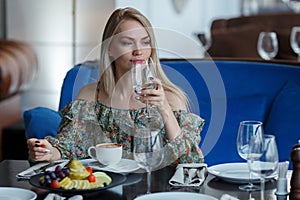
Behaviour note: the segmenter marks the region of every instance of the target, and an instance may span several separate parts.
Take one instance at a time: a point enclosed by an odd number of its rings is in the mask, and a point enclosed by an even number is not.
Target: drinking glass
[[[150,79],[156,77],[156,72],[153,60],[150,58],[146,60],[133,60],[132,63],[131,75],[132,79],[132,83],[134,91],[138,94],[141,94],[142,90],[148,89],[152,89],[156,88],[156,83],[155,83]],[[146,118],[152,118],[149,107],[148,99],[146,99],[146,109],[145,113],[143,117]]]
[[[249,163],[250,165],[250,170],[255,174],[260,175],[261,181],[261,191],[264,192],[265,184],[265,178],[273,173],[277,170],[278,164],[278,152],[275,137],[274,135],[267,135],[267,134],[263,136],[263,152],[262,156],[258,159],[257,160],[253,160]],[[249,145],[252,146],[249,148],[254,148],[254,146]],[[262,197],[265,195],[261,195]]]
[[[295,13],[299,13],[300,11],[300,1],[298,0],[282,0],[283,4],[284,3],[294,11]]]
[[[252,180],[252,171],[251,171],[249,163],[253,162],[253,161],[258,159],[262,156],[263,150],[263,126],[262,122],[258,121],[242,121],[239,126],[236,144],[238,153],[243,159],[247,160],[249,169],[249,183],[246,185],[239,186],[239,189],[247,191],[254,191],[259,190],[259,187],[253,185]],[[249,146],[252,145],[252,147]]]
[[[290,39],[290,43],[293,50],[298,56],[297,59],[299,63],[300,61],[300,27],[293,27],[291,31]]]
[[[203,31],[205,32],[197,33],[197,36],[202,45],[203,49],[206,51],[210,48],[211,44],[211,35],[209,31]]]
[[[275,32],[261,32],[259,35],[258,39],[257,48],[258,52],[261,57],[262,58],[266,60],[270,60],[274,58],[277,55],[278,51],[278,43],[277,36]]]
[[[147,174],[147,193],[150,193],[151,189],[151,171],[153,170],[161,164],[163,160],[164,156],[164,152],[162,140],[158,129],[144,128],[138,128],[135,133],[134,140],[134,158],[136,162],[137,160],[138,165],[146,170]]]

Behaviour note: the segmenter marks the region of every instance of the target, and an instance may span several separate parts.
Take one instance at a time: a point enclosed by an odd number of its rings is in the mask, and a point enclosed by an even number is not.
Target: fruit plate
[[[60,188],[58,189],[53,188],[45,186],[40,185],[39,181],[40,177],[44,175],[43,173],[32,176],[29,181],[31,185],[43,189],[51,190],[49,191],[60,193],[87,193],[100,191],[108,189],[124,183],[126,180],[127,179],[125,175],[120,174],[111,172],[105,172],[107,175],[111,177],[112,181],[109,185],[100,188],[86,189],[72,189],[68,190]]]

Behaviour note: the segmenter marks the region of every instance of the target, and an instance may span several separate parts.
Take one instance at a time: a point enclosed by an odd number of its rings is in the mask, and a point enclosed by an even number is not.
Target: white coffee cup
[[[98,160],[101,164],[106,165],[110,165],[117,164],[122,158],[122,145],[115,143],[102,143],[100,144],[95,145],[97,146],[92,146],[88,148],[88,153],[91,158]]]

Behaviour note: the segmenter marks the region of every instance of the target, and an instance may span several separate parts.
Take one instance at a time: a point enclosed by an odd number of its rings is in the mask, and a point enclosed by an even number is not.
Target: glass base
[[[245,185],[239,186],[239,189],[245,191],[250,192],[255,191],[259,191],[260,189],[260,187],[252,184],[247,184],[249,185]]]

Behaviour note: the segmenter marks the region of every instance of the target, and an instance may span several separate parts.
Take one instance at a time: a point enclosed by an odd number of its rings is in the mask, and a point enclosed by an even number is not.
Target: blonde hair
[[[103,33],[101,46],[100,59],[100,74],[97,88],[98,92],[100,88],[109,96],[112,94],[116,83],[115,80],[115,70],[114,61],[109,57],[108,52],[113,36],[117,34],[118,26],[125,20],[135,20],[142,24],[149,36],[152,49],[150,56],[154,62],[156,67],[157,78],[161,80],[163,87],[165,91],[169,91],[178,96],[179,100],[184,103],[187,108],[188,102],[185,93],[170,81],[165,74],[160,64],[156,49],[156,42],[152,26],[150,22],[142,13],[137,10],[133,8],[128,7],[126,8],[121,8],[117,9],[112,13],[107,22]]]

